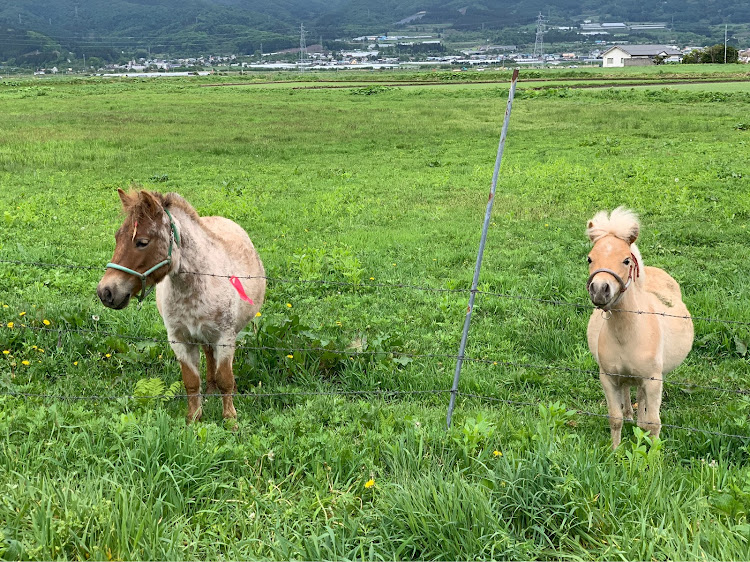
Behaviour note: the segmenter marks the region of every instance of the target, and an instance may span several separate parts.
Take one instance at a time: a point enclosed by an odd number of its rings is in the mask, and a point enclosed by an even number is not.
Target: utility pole
[[[728,27],[725,23],[725,28],[724,47],[724,64],[728,63],[727,62],[727,29]]]

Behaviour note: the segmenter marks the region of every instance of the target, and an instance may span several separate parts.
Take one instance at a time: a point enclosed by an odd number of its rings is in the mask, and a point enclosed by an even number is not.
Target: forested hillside
[[[508,0],[489,2],[474,0],[380,0],[283,0],[271,3],[263,0],[61,0],[54,2],[39,0],[10,0],[0,4],[0,61],[39,64],[56,57],[88,55],[110,60],[132,55],[136,51],[178,55],[258,52],[262,45],[265,52],[293,47],[299,43],[299,25],[304,24],[309,33],[308,44],[365,34],[396,32],[408,25],[396,23],[420,12],[425,12],[408,24],[468,33],[483,31],[493,40],[501,40],[522,26],[531,26],[541,11],[550,25],[577,25],[587,18],[593,21],[666,22],[678,33],[692,33],[706,38],[716,34],[716,25],[750,24],[750,4],[745,0],[648,0]]]

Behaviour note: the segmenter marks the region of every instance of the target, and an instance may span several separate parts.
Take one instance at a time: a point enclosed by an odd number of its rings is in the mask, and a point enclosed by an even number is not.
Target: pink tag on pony
[[[246,294],[240,280],[235,276],[230,277],[230,282],[235,289],[238,293],[241,299],[251,304],[254,304],[253,300],[249,297]]]

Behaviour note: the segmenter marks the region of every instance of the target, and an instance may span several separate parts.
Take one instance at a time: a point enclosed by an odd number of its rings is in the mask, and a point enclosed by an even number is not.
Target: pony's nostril
[[[610,293],[610,287],[608,284],[604,284],[602,291],[605,296],[605,297],[609,297]]]
[[[98,289],[98,295],[101,301],[105,304],[111,304],[113,298],[111,290],[107,286],[102,288]]]

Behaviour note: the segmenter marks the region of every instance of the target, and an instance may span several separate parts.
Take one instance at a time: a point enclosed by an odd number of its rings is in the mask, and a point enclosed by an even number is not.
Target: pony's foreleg
[[[646,431],[650,431],[651,436],[658,437],[661,429],[660,410],[662,395],[663,384],[662,380],[662,373],[656,373],[649,379],[643,381],[638,390],[638,417],[637,422],[639,427]]]
[[[201,399],[201,385],[199,368],[200,362],[200,355],[198,346],[194,344],[173,343],[172,347],[179,362],[181,367],[183,381],[186,392],[188,396],[188,408],[186,418],[188,424],[193,422],[199,420],[202,414]]]
[[[215,393],[217,388],[216,377],[217,366],[213,348],[211,345],[203,345],[202,348],[204,352],[206,359],[207,374],[206,379],[206,388],[205,393],[206,395]]]
[[[600,370],[600,380],[606,397],[613,450],[619,446],[621,439],[621,432],[623,423],[625,406],[623,402],[623,386],[616,376],[609,375]]]
[[[236,389],[235,378],[233,372],[233,360],[235,349],[233,345],[226,344],[216,349],[216,359],[217,367],[215,379],[218,388],[222,396],[224,418],[237,418],[236,410],[233,404],[233,394]]]

